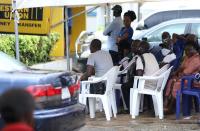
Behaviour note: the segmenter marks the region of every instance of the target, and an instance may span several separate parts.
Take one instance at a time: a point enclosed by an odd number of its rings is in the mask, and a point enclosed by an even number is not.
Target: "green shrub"
[[[50,61],[50,57],[49,55],[52,48],[58,40],[59,38],[59,34],[57,33],[52,33],[48,36],[42,36],[24,35],[20,35],[19,38],[19,43],[20,57],[20,61],[21,61],[27,65],[32,65],[37,63]],[[15,35],[9,35],[1,34],[0,37],[0,51],[2,51],[9,55],[13,56],[14,58],[15,54]]]

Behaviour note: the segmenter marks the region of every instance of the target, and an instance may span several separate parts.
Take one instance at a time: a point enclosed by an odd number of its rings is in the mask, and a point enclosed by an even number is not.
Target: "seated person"
[[[171,34],[170,36],[169,32],[163,32],[162,35],[162,43],[168,43],[169,45],[169,49],[172,50],[173,48],[173,43],[171,38]]]
[[[133,58],[138,54],[136,52],[139,45],[141,41],[139,40],[133,40],[133,42],[131,44],[131,52],[118,63],[123,66],[124,69],[128,64],[130,61],[135,60]]]
[[[174,54],[172,50],[170,50],[170,43],[165,43],[167,42],[163,43],[159,45],[161,48],[161,52],[163,56],[163,60],[160,62],[159,66],[161,67],[165,65],[166,64],[170,64],[176,59],[176,55]]]
[[[174,49],[171,47],[173,47],[173,43],[171,37],[171,35],[167,32],[163,32],[161,38],[162,36],[162,43],[159,45],[162,45],[164,43],[168,43],[169,47],[170,50]],[[157,60],[159,63],[163,60],[164,56],[161,51],[161,50],[155,55]],[[162,46],[160,46],[161,48],[162,50]]]
[[[137,49],[139,46],[141,41],[139,40],[133,40],[132,44],[131,45],[131,52],[126,56],[128,57],[124,57],[119,63],[121,66],[122,64],[121,70],[122,70],[128,66],[129,66],[127,69],[128,70],[129,70],[128,74],[124,74],[120,75],[121,78],[119,83],[121,83],[121,84],[128,81],[127,78],[128,80],[127,76],[130,74],[136,74],[131,71],[136,71],[134,70],[136,69],[132,70],[129,69],[134,67],[130,67],[134,65],[131,64],[135,63],[135,62],[137,55]],[[125,76],[127,77],[124,77]]]
[[[125,100],[126,104],[128,108],[129,109],[130,109],[129,106],[130,88],[132,88],[134,80],[134,77],[135,75],[140,76],[146,75],[147,76],[154,74],[155,72],[159,70],[159,66],[157,61],[155,57],[152,53],[149,53],[149,43],[145,41],[141,41],[138,48],[137,47],[137,52],[138,56],[136,58],[135,66],[131,66],[130,70],[136,70],[131,72],[133,73],[129,76],[128,81],[128,82],[123,84],[122,86],[122,90]],[[129,74],[129,71],[128,72]]]
[[[108,52],[101,50],[101,41],[97,39],[95,39],[91,41],[90,48],[91,53],[89,57],[88,56],[87,65],[87,71],[81,76],[80,80],[87,80],[90,76],[94,75],[98,77],[103,76],[107,71],[113,67],[113,64],[111,56]]]
[[[200,71],[200,56],[197,50],[198,50],[198,46],[197,48],[193,43],[190,44],[188,43],[185,48],[185,52],[186,56],[184,58],[183,62],[178,70],[174,73],[173,74],[171,78],[168,82],[166,87],[166,91],[165,96],[166,97],[164,103],[164,110],[166,114],[171,113],[173,113],[173,109],[175,102],[176,95],[176,91],[180,89],[180,81],[181,77],[185,75],[189,75],[194,74]],[[198,86],[199,88],[200,86],[200,85]]]
[[[198,39],[196,35],[192,34],[186,34],[185,37],[186,41],[185,45],[187,45],[189,42],[189,44],[192,43],[197,47],[199,48]]]
[[[4,131],[33,131],[33,114],[35,102],[34,104],[34,98],[26,91],[22,89],[11,89],[2,94],[0,98],[0,110],[1,116],[5,123],[5,127],[1,130]]]

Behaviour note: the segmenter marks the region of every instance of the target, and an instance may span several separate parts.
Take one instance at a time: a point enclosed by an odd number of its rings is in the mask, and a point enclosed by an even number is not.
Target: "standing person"
[[[111,55],[114,65],[118,64],[118,48],[116,44],[116,40],[118,35],[120,31],[123,26],[123,22],[121,16],[122,11],[122,7],[120,5],[116,5],[112,8],[113,12],[113,16],[115,17],[113,21],[107,26],[103,33],[106,36],[108,36],[108,43],[107,45],[109,52]]]
[[[107,71],[113,67],[112,59],[109,53],[105,51],[101,50],[101,41],[99,39],[95,39],[91,41],[90,48],[91,53],[89,57],[88,56],[87,65],[87,71],[81,76],[80,80],[87,80],[90,76],[94,75],[98,77],[103,76]]]
[[[5,123],[5,127],[1,130],[4,131],[34,131],[33,126],[33,119],[34,103],[35,105],[33,97],[26,91],[22,89],[11,89],[2,94],[0,98],[0,110],[1,116]]]
[[[127,49],[130,49],[132,40],[133,32],[133,30],[131,26],[131,22],[132,22],[136,19],[136,15],[134,11],[127,11],[124,15],[124,27],[122,27],[119,35],[117,38],[118,51],[120,56],[120,60],[121,59],[130,51]]]

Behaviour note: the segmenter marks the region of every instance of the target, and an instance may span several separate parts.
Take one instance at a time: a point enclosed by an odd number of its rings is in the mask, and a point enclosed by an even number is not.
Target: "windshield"
[[[12,71],[23,70],[27,68],[27,67],[13,58],[4,53],[0,51],[0,71],[10,72]]]

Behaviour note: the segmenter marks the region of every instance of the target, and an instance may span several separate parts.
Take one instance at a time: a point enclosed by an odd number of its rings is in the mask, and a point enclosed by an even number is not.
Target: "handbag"
[[[90,93],[93,94],[102,94],[103,95],[105,93],[106,89],[106,83],[104,82],[97,82],[99,83],[94,83],[90,84]]]

